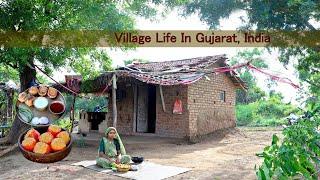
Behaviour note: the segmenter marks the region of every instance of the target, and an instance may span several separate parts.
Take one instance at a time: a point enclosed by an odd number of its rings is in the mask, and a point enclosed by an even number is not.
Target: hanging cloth
[[[176,99],[174,105],[173,110],[173,114],[182,114],[183,111],[182,106],[182,101],[180,99]]]

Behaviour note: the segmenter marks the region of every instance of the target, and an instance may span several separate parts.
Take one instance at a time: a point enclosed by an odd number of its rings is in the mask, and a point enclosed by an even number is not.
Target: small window
[[[220,91],[220,100],[224,102],[226,102],[226,92],[224,91]]]

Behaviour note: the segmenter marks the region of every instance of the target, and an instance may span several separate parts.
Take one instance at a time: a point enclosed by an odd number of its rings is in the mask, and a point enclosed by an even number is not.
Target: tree
[[[243,26],[238,28],[245,29],[270,30],[284,30],[288,31],[293,30],[320,30],[314,24],[319,23],[320,19],[320,14],[319,1],[313,0],[304,1],[288,0],[279,1],[275,0],[265,1],[255,0],[249,1],[229,0],[231,1],[221,0],[210,1],[202,0],[195,1],[192,1],[186,4],[183,9],[183,14],[186,16],[194,13],[198,13],[202,21],[206,22],[210,27],[212,29],[218,28],[219,22],[222,18],[228,18],[233,13],[239,11],[245,11],[248,17],[239,17],[243,24]],[[319,73],[320,64],[318,61],[320,51],[319,47],[289,47],[285,48],[279,48],[281,53],[280,59],[284,65],[287,65],[292,57],[299,58],[297,69],[299,72],[299,76],[301,80],[307,82],[310,86],[310,91],[315,94],[319,95],[319,84],[320,80]]]
[[[150,61],[143,59],[130,59],[128,60],[124,60],[124,64],[127,65],[134,63],[132,62],[146,63]]]
[[[258,179],[318,179],[319,175],[319,157],[320,153],[319,144],[319,124],[320,120],[319,115],[319,100],[318,102],[307,104],[317,108],[312,108],[308,110],[310,114],[296,124],[287,128],[283,132],[283,140],[280,141],[278,137],[274,135],[272,141],[272,145],[264,148],[264,152],[260,155],[265,158],[263,163],[257,170],[257,175]],[[273,0],[266,1],[254,0],[245,2],[236,0],[230,1],[221,5],[224,12],[216,11],[212,11],[214,3],[226,1],[210,1],[200,0],[186,6],[185,13],[191,13],[198,12],[204,21],[208,23],[211,28],[215,28],[221,18],[227,17],[233,12],[240,10],[244,10],[248,16],[248,22],[243,18],[244,28],[251,29],[255,28],[261,30],[319,30],[319,28],[313,25],[320,22],[320,9],[318,0],[285,0],[281,1]],[[319,59],[320,47],[307,47],[301,46],[295,47],[280,48],[281,55],[280,59],[284,65],[288,64],[292,57],[299,59],[297,69],[299,72],[299,78],[304,82],[308,83],[309,89],[313,96],[318,98],[320,94],[319,88],[320,76],[320,66]],[[202,17],[216,17],[213,21],[209,18]],[[297,40],[294,36],[292,40]]]
[[[237,90],[237,97],[236,99],[237,103],[245,103],[247,104],[261,99],[266,96],[266,94],[261,88],[257,86],[257,80],[253,74],[253,72],[248,68],[244,68],[240,69],[235,70],[240,76],[240,78],[244,80],[247,84],[248,88],[247,92],[246,92],[242,90]],[[261,57],[263,51],[260,50],[256,48],[250,50],[241,51],[235,56],[231,58],[231,60],[230,64],[232,65],[249,61],[251,61],[254,66],[261,68],[268,68],[268,65],[266,64],[265,63]]]
[[[168,10],[185,2],[184,0],[177,0],[171,1],[167,0],[163,1],[154,0],[150,1],[144,0],[135,1],[91,0],[28,0],[4,0],[0,2],[0,31],[40,31],[63,30],[78,30],[82,29],[93,30],[108,30],[113,31],[130,30],[134,29],[134,21],[132,17],[134,14],[149,17],[153,16],[156,12],[155,10],[157,5],[162,5]],[[81,73],[93,70],[92,63],[96,63],[96,67],[106,70],[110,67],[110,63],[111,59],[101,50],[96,48],[63,48],[59,47],[45,48],[12,48],[0,47],[0,65],[4,67],[9,67],[18,71],[21,91],[25,90],[28,86],[28,83],[36,77],[35,64],[40,65],[46,72],[50,73],[54,69],[59,69],[59,67],[70,67]],[[26,129],[26,125],[16,119],[8,136],[11,143],[15,143],[20,133]],[[91,74],[84,77],[87,78],[92,77]],[[91,56],[90,60],[86,59]]]

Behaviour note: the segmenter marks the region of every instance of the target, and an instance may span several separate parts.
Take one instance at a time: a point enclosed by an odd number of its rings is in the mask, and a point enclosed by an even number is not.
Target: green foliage
[[[156,10],[160,5],[166,11],[185,3],[186,0],[163,1],[155,0],[150,1],[144,0],[129,1],[91,0],[59,0],[55,1],[41,0],[5,0],[0,2],[0,31],[41,31],[64,30],[106,30],[113,31],[134,30],[134,15],[139,15],[147,17],[155,16]],[[85,48],[64,48],[60,47],[44,48],[14,48],[0,47],[0,65],[5,68],[10,66],[11,68],[15,69],[14,73],[4,72],[8,76],[13,76],[16,80],[18,72],[21,74],[27,68],[34,63],[41,65],[44,70],[49,74],[62,67],[70,67],[73,71],[82,75],[84,79],[92,78],[102,71],[106,71],[111,69],[111,60],[102,49],[89,47]],[[1,75],[3,70],[0,69]],[[25,78],[24,75],[19,77]]]
[[[186,15],[198,13],[200,17],[201,20],[205,22],[209,25],[211,29],[216,28],[219,26],[219,21],[223,18],[228,18],[231,13],[245,6],[244,5],[241,1],[235,0],[216,0],[212,1],[204,0],[198,0],[196,1],[191,1],[185,5],[183,14]]]
[[[206,22],[211,28],[215,28],[219,25],[219,21],[224,18],[229,17],[233,13],[241,10],[246,12],[248,18],[241,17],[240,20],[242,21],[243,27],[237,27],[243,29],[272,30],[298,31],[296,30],[319,30],[319,26],[315,26],[320,22],[320,14],[319,1],[315,0],[288,0],[278,1],[274,0],[264,1],[259,0],[245,1],[246,2],[234,0],[228,1],[223,0],[213,1],[200,0],[198,1],[192,1],[186,4],[184,10],[185,15],[196,13],[200,15],[202,21]],[[310,85],[309,90],[314,94],[319,95],[320,80],[319,76],[320,72],[319,54],[320,50],[319,47],[288,47],[284,48],[279,48],[280,52],[279,60],[286,66],[292,59],[299,59],[297,69],[299,73],[299,78]],[[299,41],[299,39],[292,39]]]
[[[309,50],[308,54],[305,56],[301,57],[301,59],[297,62],[299,63],[297,67],[299,74],[299,78],[304,81],[310,84],[309,88],[312,93],[317,96],[320,96],[320,90],[319,92],[320,84],[320,65],[319,61],[320,57],[320,52],[312,51],[314,50]]]
[[[75,103],[75,119],[78,119],[79,113],[82,110],[86,111],[93,112],[96,107],[105,107],[101,109],[102,112],[106,112],[107,111],[106,104],[107,106],[107,101],[106,97],[100,96],[87,96],[90,98],[78,98],[77,96]],[[70,129],[71,127],[70,115],[71,114],[67,113],[63,118],[54,122],[54,124],[56,124],[63,128]],[[66,112],[69,112],[70,112],[72,103],[73,101],[73,97],[72,95],[64,94],[64,95],[66,102]]]
[[[117,30],[133,29],[134,21],[127,13],[119,10],[116,2],[106,0],[98,1],[71,0],[63,1],[34,0],[28,1],[22,0],[12,1],[1,1],[0,12],[0,30],[5,31],[34,31],[83,29],[98,30],[102,29]],[[55,47],[51,48],[0,48],[0,65],[10,66],[21,73],[23,69],[34,62],[37,64],[41,64],[47,73],[51,73],[55,69],[66,66],[72,67],[75,72],[81,74],[86,78],[91,77],[91,71],[94,77],[98,71],[109,70],[111,61],[102,51],[95,48],[68,48]],[[92,70],[95,66],[100,68]]]
[[[94,111],[94,108],[99,107],[106,107],[108,101],[106,97],[102,96],[91,96],[89,100],[84,98],[76,100],[76,106],[75,104],[76,109],[88,111]],[[103,111],[107,111],[107,108],[104,108]]]
[[[229,0],[219,0],[213,1],[199,0],[197,1],[191,1],[185,5],[184,14],[187,15],[195,13],[199,13],[201,20],[205,22],[212,28],[217,28],[220,20],[224,18],[228,18],[232,13],[241,10],[245,10],[248,15],[248,21],[243,20],[243,23],[246,28],[251,28],[255,27],[258,29],[277,29],[290,30],[313,29],[314,27],[310,24],[310,20],[320,21],[320,15],[318,3],[320,3],[316,0],[285,0],[281,1],[273,0],[268,1],[254,0],[249,1]]]
[[[300,110],[296,107],[290,104],[286,104],[282,102],[282,98],[277,94],[273,94],[268,99],[264,100],[263,99],[247,104],[237,104],[236,109],[237,125],[242,126],[277,126],[287,124],[287,120],[284,118],[293,113],[300,113]]]
[[[71,122],[69,117],[64,117],[63,119],[59,119],[59,120],[53,122],[53,124],[55,124],[59,126],[68,130],[72,129],[71,128]]]
[[[88,55],[79,57],[78,59],[71,61],[70,62],[70,70],[72,70],[76,72],[81,74],[83,80],[93,79],[98,76],[104,71],[108,71],[112,70],[112,61],[111,59],[105,52],[96,50],[89,53]]]
[[[243,28],[247,29],[270,30],[318,30],[319,28],[311,23],[317,24],[320,20],[320,14],[319,1],[315,0],[290,0],[278,1],[274,0],[266,1],[257,0],[247,1],[209,1],[201,1],[192,2],[187,5],[185,12],[186,14],[199,13],[202,20],[206,22],[212,29],[218,26],[221,19],[229,16],[230,14],[239,10],[244,10],[248,15],[248,20],[242,17],[243,24]],[[319,132],[315,129],[318,128],[320,119],[318,111],[313,110],[314,116],[312,120],[306,119],[290,127],[283,131],[284,140],[280,141],[278,137],[274,136],[272,141],[272,145],[265,148],[263,153],[261,154],[264,158],[264,162],[259,168],[257,172],[258,179],[317,179],[319,170],[317,167],[319,166]],[[280,48],[280,60],[286,65],[293,59],[299,59],[297,69],[299,72],[299,78],[303,81],[309,84],[309,89],[314,97],[319,97],[320,78],[319,47],[311,48],[303,47],[289,48]],[[240,112],[245,112],[243,117],[253,117],[254,107],[247,113],[243,107]],[[281,114],[276,106],[265,105],[259,109],[271,108],[277,111],[277,115]],[[223,12],[218,10],[223,8]]]
[[[132,64],[134,62],[144,63],[148,63],[150,61],[143,59],[131,59],[127,60],[124,60],[124,64],[127,65]]]
[[[107,98],[104,96],[92,96],[88,95],[87,98],[78,98],[77,96],[75,103],[75,109],[78,110],[82,110],[92,112],[97,106],[101,107],[105,107],[107,104]],[[71,95],[64,95],[65,98],[67,103],[66,106],[66,111],[68,112],[70,111],[73,100],[73,96]],[[104,110],[105,111],[107,111],[106,107]]]
[[[241,126],[246,125],[250,125],[254,119],[257,119],[256,108],[257,104],[255,103],[249,103],[251,104],[241,105],[243,104],[237,105],[236,104],[236,109],[237,125]]]
[[[287,128],[282,132],[283,139],[281,141],[277,135],[273,135],[272,142],[270,146],[266,146],[263,152],[257,155],[264,158],[262,165],[258,168],[256,173],[258,178],[262,180],[269,179],[318,179],[319,168],[320,162],[319,155],[320,157],[320,130],[319,132],[320,118],[319,114],[320,108],[319,104],[312,107],[311,112],[311,118],[306,118],[302,121]]]
[[[257,80],[251,70],[245,67],[246,68],[237,69],[236,71],[239,75],[242,80],[246,82],[248,88],[247,92],[246,92],[242,90],[237,90],[237,96],[236,100],[237,104],[240,103],[247,103],[254,102],[258,100],[263,99],[266,95],[266,94],[262,89],[257,86]],[[264,62],[262,58],[261,58],[263,51],[256,48],[255,48],[251,50],[246,50],[238,52],[238,54],[231,58],[230,64],[233,65],[246,62],[251,61],[251,63],[257,67],[262,68],[268,68],[268,65]]]
[[[4,65],[0,65],[0,82],[6,82],[10,80],[15,81],[13,82],[18,82],[19,80],[19,75],[17,71],[11,67],[9,66]]]

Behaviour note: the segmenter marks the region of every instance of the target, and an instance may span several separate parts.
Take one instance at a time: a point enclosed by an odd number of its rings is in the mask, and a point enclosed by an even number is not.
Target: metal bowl
[[[40,154],[27,151],[22,147],[22,142],[24,138],[25,135],[29,129],[28,130],[21,134],[18,141],[18,145],[20,150],[25,158],[31,161],[39,163],[51,163],[63,160],[66,156],[67,157],[70,152],[72,148],[72,137],[70,133],[70,140],[66,148],[60,151],[55,152],[47,154]],[[37,127],[33,129],[36,129],[41,134],[47,131],[47,127]]]
[[[144,158],[142,157],[132,157],[131,160],[135,163],[142,163],[144,160]]]
[[[48,102],[48,107],[42,111],[39,110],[34,107],[35,106],[29,107],[33,114],[33,117],[39,117],[39,118],[44,116],[48,118],[49,119],[49,123],[44,125],[38,124],[40,125],[31,124],[31,122],[27,122],[22,119],[19,114],[19,109],[18,107],[21,102],[17,100],[16,104],[17,114],[18,118],[23,122],[31,126],[36,127],[48,127],[51,123],[52,125],[53,121],[57,120],[63,117],[64,116],[64,112],[59,114],[55,114],[51,113],[49,109],[49,105],[54,101],[59,101],[63,103],[65,107],[66,103],[65,99],[63,96],[61,92],[57,90],[58,92],[58,94],[56,98],[52,99],[47,96],[44,96],[47,98]],[[24,92],[28,93],[29,89],[28,89]],[[38,95],[34,97],[42,97]]]

